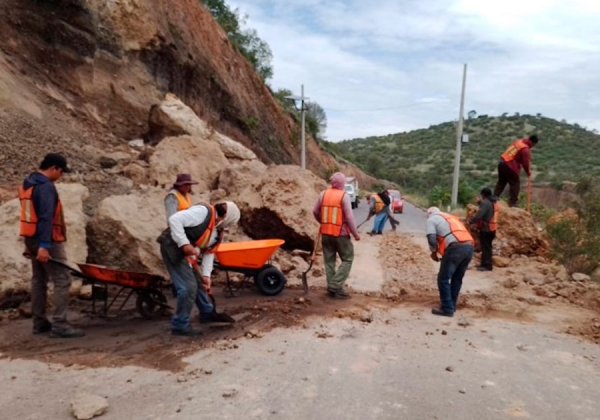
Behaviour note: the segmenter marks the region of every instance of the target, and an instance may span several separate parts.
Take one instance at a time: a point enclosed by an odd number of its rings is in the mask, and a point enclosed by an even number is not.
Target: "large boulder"
[[[195,188],[199,190],[211,190],[221,171],[227,166],[228,162],[218,144],[204,139],[198,136],[185,135],[181,136],[164,138],[150,158],[150,177],[159,185],[163,187],[170,186],[175,180],[178,173],[190,173],[193,179],[199,183]]]
[[[183,135],[192,135],[207,140],[214,141],[221,149],[226,157],[233,160],[253,160],[257,159],[255,153],[239,143],[209,127],[204,121],[197,116],[193,110],[184,103],[174,94],[168,93],[163,101],[159,104],[152,107],[150,112],[149,123],[150,131],[146,138],[152,143],[156,143],[165,137]]]
[[[19,235],[20,204],[18,199],[12,199],[0,207],[0,260],[0,295],[9,289],[22,290],[28,290],[31,275],[30,263],[22,255],[24,248],[23,240]],[[89,193],[87,188],[80,184],[59,184],[56,185],[64,208],[67,229],[67,238],[66,247],[68,260],[75,262],[85,262],[87,257],[86,227],[86,217],[83,211],[83,201],[87,198]]]
[[[494,254],[504,257],[510,257],[513,255],[524,255],[528,256],[545,255],[549,249],[549,245],[544,233],[538,229],[533,218],[526,210],[519,208],[511,208],[501,201],[498,219],[498,228],[494,242]],[[477,211],[477,206],[471,205],[467,205],[467,219],[471,218]],[[469,228],[474,237],[478,248],[479,231],[471,225]]]
[[[88,223],[87,230],[89,249],[88,262],[123,270],[145,272],[155,274],[166,274],[156,239],[167,226],[164,202],[166,191],[158,188],[149,188],[134,194],[107,197],[100,204],[92,220]],[[192,198],[192,204],[209,201],[208,193],[200,194],[193,193]]]
[[[317,199],[320,192],[326,188],[326,183],[311,172],[302,169],[296,166],[285,165],[262,168],[258,165],[241,164],[225,169],[219,179],[219,187],[227,192],[227,196],[239,205],[242,213],[240,223],[246,234],[255,239],[280,238],[285,240],[284,249],[299,249],[308,251],[312,249],[319,225],[312,215],[312,207]]]

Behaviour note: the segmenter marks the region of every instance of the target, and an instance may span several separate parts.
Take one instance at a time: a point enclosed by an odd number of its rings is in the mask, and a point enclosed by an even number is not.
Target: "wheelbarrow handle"
[[[78,277],[84,277],[83,273],[78,269],[61,260],[51,258],[47,261],[50,263],[55,264],[62,267],[67,269],[74,275]],[[33,259],[33,257],[31,253],[25,252],[22,254],[25,258],[29,259]]]

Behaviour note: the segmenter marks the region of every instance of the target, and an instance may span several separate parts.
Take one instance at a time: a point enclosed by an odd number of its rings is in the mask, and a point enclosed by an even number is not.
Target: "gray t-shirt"
[[[443,218],[439,212],[430,216],[427,220],[427,234],[429,246],[431,251],[433,252],[437,250],[437,236],[445,237],[446,247],[452,243],[458,242],[457,238],[452,234],[449,223]],[[434,242],[432,244],[432,238]]]

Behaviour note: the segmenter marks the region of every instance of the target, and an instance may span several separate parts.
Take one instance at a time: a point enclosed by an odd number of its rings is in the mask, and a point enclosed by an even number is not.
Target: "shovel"
[[[304,294],[308,294],[308,289],[307,274],[311,269],[313,265],[315,259],[316,253],[321,237],[321,233],[320,230],[315,241],[315,243],[312,254],[311,255],[310,264],[307,270],[302,273],[302,284],[304,292]]]
[[[197,258],[192,256],[189,256],[185,258],[192,268],[195,276],[198,283],[198,287],[202,287],[202,277],[200,273]],[[213,312],[216,313],[216,302],[214,297],[212,293],[212,289],[210,288],[206,290],[206,291],[212,303],[213,307]]]
[[[528,213],[530,213],[530,209],[531,191],[531,177],[528,177],[527,192],[527,207],[526,209]]]
[[[357,226],[357,230],[362,226],[369,221],[371,217],[366,217],[368,218]]]

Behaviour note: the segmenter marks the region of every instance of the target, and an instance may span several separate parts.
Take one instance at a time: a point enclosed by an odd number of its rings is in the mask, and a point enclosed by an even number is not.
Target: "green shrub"
[[[575,205],[576,217],[564,217],[560,220],[547,226],[547,231],[552,241],[552,250],[554,257],[564,264],[570,272],[581,271],[589,274],[600,265],[600,193],[599,180],[590,178],[580,180],[576,191],[580,194],[581,201]]]

